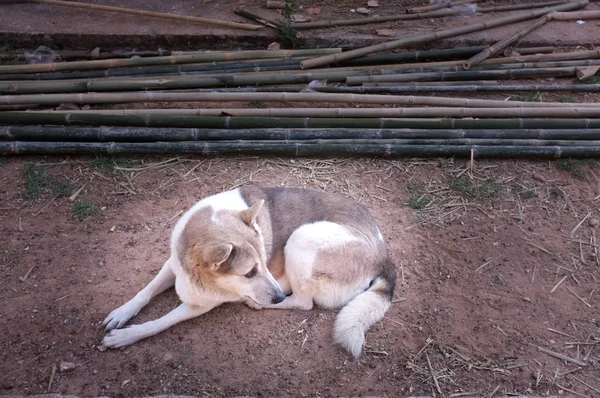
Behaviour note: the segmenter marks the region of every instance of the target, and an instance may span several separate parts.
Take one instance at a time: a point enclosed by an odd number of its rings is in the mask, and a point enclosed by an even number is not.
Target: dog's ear
[[[240,219],[245,223],[250,226],[252,226],[255,222],[258,214],[264,204],[264,200],[261,200],[248,209],[240,212]]]
[[[233,250],[233,245],[229,244],[223,244],[221,245],[216,245],[210,246],[205,249],[204,255],[204,259],[211,269],[215,270],[228,259],[231,254]]]

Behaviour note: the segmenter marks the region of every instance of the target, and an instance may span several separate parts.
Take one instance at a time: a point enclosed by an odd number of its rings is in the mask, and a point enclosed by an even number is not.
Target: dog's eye
[[[257,269],[256,265],[253,269],[246,274],[244,276],[249,279],[254,277],[257,273]]]

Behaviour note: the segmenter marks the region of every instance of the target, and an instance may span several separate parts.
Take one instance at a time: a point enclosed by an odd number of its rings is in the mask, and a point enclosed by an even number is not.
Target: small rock
[[[59,369],[61,373],[69,372],[75,369],[75,364],[70,362],[62,361],[61,361],[59,365]]]
[[[131,380],[127,379],[128,380],[124,380],[122,383],[122,387],[123,387],[131,382]]]
[[[91,106],[86,104],[87,105],[83,105],[81,109],[84,110],[90,110],[91,108]]]
[[[595,226],[599,224],[600,222],[599,220],[595,218],[591,218],[588,222],[590,226]]]
[[[169,353],[166,353],[163,357],[163,361],[166,362],[171,362],[175,359],[174,358],[173,354]]]
[[[65,319],[67,320],[63,320],[65,321],[63,322],[65,325],[69,325],[70,324],[70,320],[69,319]]]
[[[64,103],[55,108],[57,110],[78,110],[80,109],[78,105],[73,103]]]
[[[93,370],[92,374],[93,373],[95,375],[99,373],[99,371],[97,370]]]
[[[102,345],[101,345],[97,347],[99,351],[103,352],[107,351],[108,348],[106,346]]]
[[[533,174],[532,178],[537,181],[542,182],[546,182],[546,180],[544,176],[537,174]]]

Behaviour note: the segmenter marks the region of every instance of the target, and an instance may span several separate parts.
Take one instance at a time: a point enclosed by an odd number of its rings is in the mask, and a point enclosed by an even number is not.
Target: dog
[[[173,230],[171,241],[171,255],[155,278],[130,301],[110,313],[103,323],[109,332],[102,341],[105,347],[124,347],[156,334],[180,322],[199,316],[226,302],[243,302],[252,308],[294,309],[311,310],[314,304],[330,309],[341,308],[334,323],[333,340],[356,358],[360,356],[365,339],[364,332],[381,319],[390,306],[396,284],[396,271],[377,223],[366,207],[345,196],[305,189],[244,187],[210,196],[201,200],[182,216]],[[182,304],[166,315],[156,320],[120,329],[158,294],[174,286]]]

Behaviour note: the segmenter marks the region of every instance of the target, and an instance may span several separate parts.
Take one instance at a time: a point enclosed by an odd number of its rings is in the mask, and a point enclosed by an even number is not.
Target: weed
[[[579,83],[584,84],[600,84],[600,76],[594,76]]]
[[[68,181],[64,180],[61,181],[58,181],[53,190],[53,194],[57,197],[67,197],[73,194],[75,190],[75,186]]]
[[[296,0],[285,0],[285,7],[281,12],[281,14],[285,20],[289,21],[292,17],[292,15],[300,10],[300,8]]]
[[[537,193],[535,189],[531,188],[528,188],[522,185],[518,184],[513,184],[512,186],[512,190],[523,199],[529,199],[537,197]]]
[[[517,98],[518,101],[527,102],[543,102],[542,93],[538,92],[534,92],[536,93],[526,93],[519,96]]]
[[[467,194],[476,198],[490,198],[498,196],[502,190],[502,185],[498,181],[491,179],[486,180],[479,185],[475,184],[468,176],[463,175],[459,177],[451,176],[450,185],[451,188],[457,191]]]
[[[564,103],[571,103],[576,102],[576,97],[571,95],[559,95],[558,97],[558,101]]]
[[[44,168],[36,166],[33,164],[28,164],[23,168],[22,173],[25,179],[25,189],[23,196],[28,199],[32,199],[39,198],[45,190],[51,187],[51,180]]]
[[[582,161],[582,160],[568,158],[566,159],[559,159],[557,162],[557,166],[559,170],[567,171],[575,178],[582,180],[587,180],[587,173],[584,167],[587,163],[588,166],[590,164],[588,159]]]
[[[419,210],[425,208],[428,204],[432,202],[432,199],[430,195],[420,195],[415,193],[410,196],[409,201],[409,205],[412,209],[417,210]]]
[[[90,202],[85,200],[80,200],[72,206],[71,211],[71,215],[75,218],[79,220],[85,220],[91,215],[95,213],[99,210],[97,206]]]
[[[252,107],[255,108],[266,108],[267,106],[267,104],[263,101],[252,101],[248,104]]]
[[[278,28],[278,40],[282,45],[284,47],[291,48],[295,48],[297,41],[299,37],[299,32],[295,29],[287,25],[279,25]]]
[[[130,166],[134,163],[132,159],[124,158],[117,158],[106,156],[98,156],[92,161],[91,165],[93,168],[103,173],[115,173],[115,167],[125,167]]]
[[[553,199],[560,199],[564,197],[563,191],[556,187],[552,187],[550,191],[550,197]]]
[[[414,194],[418,192],[419,188],[419,184],[417,181],[410,179],[407,184],[407,189],[409,193]]]

